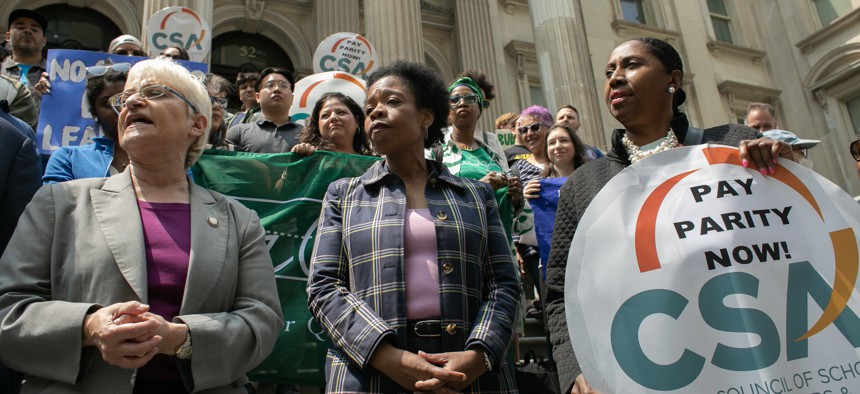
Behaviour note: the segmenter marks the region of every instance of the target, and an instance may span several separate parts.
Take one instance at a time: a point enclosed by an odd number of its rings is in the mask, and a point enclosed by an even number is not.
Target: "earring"
[[[676,90],[677,89],[673,86],[671,86],[668,88],[668,92],[671,94],[674,94]]]
[[[430,127],[426,126],[424,128],[424,139],[427,140],[429,139],[429,128]]]

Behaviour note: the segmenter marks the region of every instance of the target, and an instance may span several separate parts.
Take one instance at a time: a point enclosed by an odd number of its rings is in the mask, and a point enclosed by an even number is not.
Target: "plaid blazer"
[[[405,390],[371,367],[369,361],[377,346],[385,339],[400,349],[406,349],[406,307],[404,263],[404,225],[406,210],[406,188],[402,180],[381,160],[360,177],[342,179],[330,185],[324,199],[308,283],[309,307],[332,341],[326,363],[328,392],[396,392]],[[430,174],[425,195],[436,230],[442,327],[456,324],[456,330],[443,330],[441,338],[443,352],[460,351],[473,347],[481,347],[494,363],[493,369],[476,380],[467,391],[485,393],[504,393],[517,392],[513,368],[506,356],[521,290],[512,260],[506,235],[501,225],[492,189],[486,184],[453,176],[435,161],[427,161]],[[441,267],[450,263],[454,268],[447,273]]]

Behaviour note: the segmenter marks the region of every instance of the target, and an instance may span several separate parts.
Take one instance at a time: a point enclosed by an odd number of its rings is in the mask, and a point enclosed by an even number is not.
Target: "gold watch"
[[[186,338],[184,342],[179,346],[175,350],[175,355],[178,359],[182,359],[184,360],[192,358],[192,343],[190,330],[187,330]]]

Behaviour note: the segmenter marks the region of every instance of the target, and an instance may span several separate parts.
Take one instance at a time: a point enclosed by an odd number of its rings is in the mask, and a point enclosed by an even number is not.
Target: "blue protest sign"
[[[561,187],[567,179],[567,177],[560,177],[556,178],[545,178],[540,180],[540,193],[538,198],[529,201],[533,211],[535,230],[542,267],[542,275],[546,276],[546,263],[549,253],[559,197],[559,191]]]
[[[101,136],[102,132],[91,116],[85,94],[87,67],[111,63],[127,63],[134,64],[147,58],[77,50],[49,50],[47,60],[48,75],[51,83],[51,93],[42,95],[39,121],[37,129],[38,149],[41,154],[48,155],[63,146],[78,146],[92,143],[93,138]],[[203,76],[208,70],[208,65],[203,63],[178,61],[196,75]]]

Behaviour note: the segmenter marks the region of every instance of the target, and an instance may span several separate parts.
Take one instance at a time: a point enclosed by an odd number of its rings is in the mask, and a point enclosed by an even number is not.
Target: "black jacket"
[[[579,222],[594,197],[614,176],[630,165],[628,154],[621,141],[625,131],[620,129],[614,131],[612,138],[612,149],[606,156],[588,162],[573,173],[560,190],[560,196],[549,257],[547,262],[545,308],[547,315],[547,327],[550,333],[550,340],[553,347],[553,357],[557,363],[560,385],[563,393],[569,393],[573,386],[575,378],[582,372],[571,345],[569,332],[567,327],[564,302],[566,269],[569,251],[573,237]],[[742,140],[761,138],[759,133],[747,126],[736,124],[728,124],[704,130],[702,142],[737,147]],[[679,141],[684,141],[686,131],[675,134]]]

